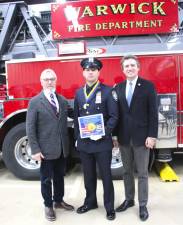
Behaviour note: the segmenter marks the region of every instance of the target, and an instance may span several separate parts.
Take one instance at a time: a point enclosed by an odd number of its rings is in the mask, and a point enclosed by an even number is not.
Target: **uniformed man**
[[[114,190],[112,181],[111,170],[110,165],[111,167],[112,152],[113,144],[111,134],[117,123],[118,117],[118,112],[117,103],[114,97],[113,97],[111,88],[103,84],[98,80],[102,66],[102,62],[95,58],[86,58],[81,61],[81,66],[83,69],[83,75],[86,81],[85,85],[77,91],[75,99],[74,109],[75,119],[75,134],[77,141],[77,150],[79,150],[84,174],[84,180],[86,195],[83,205],[77,209],[77,213],[81,214],[98,207],[96,193],[97,181],[96,166],[96,162],[102,179],[104,191],[104,204],[106,211],[106,215],[107,219],[111,220],[115,220],[114,201]],[[95,115],[97,114],[102,114],[105,129],[104,130],[105,134],[101,135],[94,134],[87,138],[81,138],[79,126],[78,117],[87,118],[84,116]],[[95,129],[96,125],[94,123],[93,126],[88,127],[89,130]],[[92,122],[88,124],[92,125]]]

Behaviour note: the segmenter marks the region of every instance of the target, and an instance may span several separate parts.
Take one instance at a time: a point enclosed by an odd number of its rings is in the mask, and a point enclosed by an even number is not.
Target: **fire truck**
[[[50,68],[54,70],[58,77],[57,91],[68,99],[69,104],[73,107],[73,101],[76,90],[84,84],[80,62],[82,58],[93,56],[98,57],[103,63],[103,68],[100,77],[100,81],[108,85],[112,86],[125,79],[120,67],[120,60],[123,55],[130,54],[138,55],[141,65],[140,76],[153,82],[158,93],[159,124],[157,144],[152,156],[151,162],[157,161],[164,162],[168,162],[172,160],[172,154],[177,153],[183,153],[183,59],[183,32],[182,28],[183,20],[183,1],[179,1],[177,5],[178,19],[178,23],[173,28],[173,32],[155,33],[148,33],[136,35],[129,33],[122,35],[116,35],[109,30],[109,25],[113,27],[112,23],[101,25],[107,30],[104,35],[92,36],[82,35],[75,38],[73,33],[71,37],[59,38],[59,32],[53,31],[53,21],[56,25],[60,21],[51,20],[51,8],[53,13],[57,3],[38,5],[28,5],[24,2],[20,1],[17,2],[10,2],[0,3],[0,118],[0,150],[2,154],[3,160],[8,169],[16,176],[23,179],[34,179],[38,177],[39,173],[39,163],[33,160],[31,156],[31,151],[26,134],[25,127],[26,113],[29,100],[41,91],[41,88],[39,79],[41,71],[46,68]],[[114,150],[111,166],[112,172],[115,179],[121,177],[123,167],[119,151]],[[79,157],[74,147],[73,128],[73,122],[71,118],[68,118],[68,126],[70,137],[70,157],[69,162]],[[86,8],[86,1],[70,1],[63,3],[64,7],[68,6],[72,7],[76,4],[84,2],[85,6],[84,12],[82,16],[92,16],[92,12],[91,8]],[[142,5],[138,6],[139,14],[144,6],[144,12],[148,13],[147,6]],[[104,7],[98,13],[106,14],[108,8]],[[131,14],[134,11],[135,5],[130,5]],[[167,1],[175,4],[178,1]],[[39,13],[33,10],[40,8]],[[97,0],[87,2],[89,3],[96,2]],[[87,31],[88,27],[82,28]],[[67,29],[73,29],[72,26]],[[115,1],[109,0],[114,3]]]

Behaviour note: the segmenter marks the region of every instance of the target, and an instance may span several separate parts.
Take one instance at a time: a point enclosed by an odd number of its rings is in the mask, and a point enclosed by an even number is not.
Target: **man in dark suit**
[[[96,167],[96,162],[98,165],[99,171],[102,179],[104,191],[104,205],[107,213],[106,215],[107,219],[111,220],[115,220],[114,201],[114,190],[112,180],[111,171],[111,167],[112,152],[113,144],[111,134],[113,130],[117,123],[118,118],[118,114],[117,103],[112,95],[111,88],[99,82],[98,77],[99,79],[100,70],[102,67],[102,62],[95,58],[88,58],[81,61],[81,66],[83,69],[83,75],[86,81],[85,85],[77,91],[75,99],[74,108],[75,120],[75,134],[77,141],[77,150],[79,150],[83,168],[84,176],[84,180],[86,195],[83,205],[77,209],[77,213],[81,214],[98,207],[96,193],[97,182]],[[83,117],[98,114],[102,114],[103,119],[105,128],[105,135],[92,135],[87,138],[81,138],[78,121],[78,117]]]
[[[64,191],[64,175],[65,159],[68,155],[69,151],[69,144],[67,126],[67,117],[68,105],[66,99],[62,96],[55,93],[57,77],[54,71],[50,69],[46,69],[41,73],[40,80],[41,84],[43,88],[42,92],[37,95],[30,100],[28,108],[26,124],[26,129],[28,138],[32,153],[32,158],[36,160],[41,162],[40,170],[41,184],[41,190],[42,196],[44,200],[45,210],[45,215],[48,220],[52,221],[56,219],[55,212],[53,208],[53,200],[54,202],[54,208],[63,208],[67,210],[74,210],[73,206],[70,205],[63,201]],[[52,194],[52,184],[53,186],[53,197]]]
[[[120,147],[124,169],[125,200],[116,210],[116,212],[124,211],[128,208],[134,206],[135,187],[134,172],[134,163],[136,167],[138,178],[138,189],[139,211],[139,216],[142,221],[146,220],[148,217],[148,211],[146,206],[148,201],[148,167],[150,150],[154,147],[157,135],[158,129],[157,95],[153,85],[150,81],[140,78],[138,74],[140,68],[139,59],[135,56],[129,55],[122,58],[121,65],[123,71],[126,77],[126,81],[122,82],[115,87],[118,98],[119,108],[119,122],[117,131],[118,135],[118,140]]]

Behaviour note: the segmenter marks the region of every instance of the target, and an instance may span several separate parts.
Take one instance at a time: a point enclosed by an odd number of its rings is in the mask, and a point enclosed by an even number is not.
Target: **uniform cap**
[[[96,58],[86,58],[82,60],[80,64],[83,69],[95,68],[99,70],[101,69],[103,65],[101,61]]]

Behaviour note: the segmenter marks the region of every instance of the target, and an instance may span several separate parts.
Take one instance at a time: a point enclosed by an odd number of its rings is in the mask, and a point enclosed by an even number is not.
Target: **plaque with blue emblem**
[[[104,123],[103,114],[95,114],[93,115],[86,116],[80,117],[78,117],[79,127],[80,132],[80,136],[82,139],[85,138],[89,138],[94,135],[105,136],[105,132]]]

